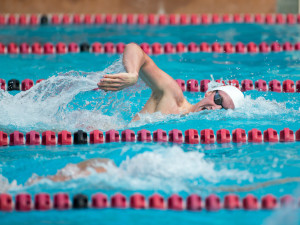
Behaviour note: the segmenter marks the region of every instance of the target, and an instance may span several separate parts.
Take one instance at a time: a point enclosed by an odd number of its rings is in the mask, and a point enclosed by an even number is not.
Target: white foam
[[[70,186],[75,186],[79,188],[88,184],[90,188],[105,189],[128,190],[162,190],[166,192],[176,192],[180,191],[195,192],[199,192],[201,188],[205,189],[209,185],[218,183],[227,180],[232,180],[236,183],[249,180],[253,180],[253,176],[249,171],[234,169],[230,169],[223,167],[217,169],[214,163],[204,159],[204,154],[197,151],[189,152],[184,152],[179,146],[169,147],[164,147],[160,145],[151,146],[152,151],[144,152],[136,155],[131,158],[126,158],[117,168],[112,164],[105,164],[101,165],[107,170],[107,173],[100,174],[94,173],[88,177],[83,178],[77,170],[70,166],[60,172],[64,172],[75,180],[62,183],[63,185],[54,183],[50,183],[55,186],[59,185],[62,188],[70,188]],[[43,180],[42,182],[49,184],[49,181]]]
[[[30,130],[28,129],[47,130],[45,129],[58,130],[67,129],[71,131],[82,129],[89,131],[96,128],[105,130],[112,129],[122,129],[130,120],[127,122],[123,115],[128,115],[131,119],[133,112],[131,112],[132,103],[131,99],[144,88],[143,83],[140,81],[134,86],[119,93],[99,91],[95,92],[88,92],[98,87],[97,84],[104,74],[125,72],[121,58],[103,71],[90,73],[71,71],[70,72],[53,76],[42,82],[34,86],[29,90],[25,92],[21,92],[14,96],[11,95],[7,92],[0,91],[0,117],[6,119],[1,121],[0,128],[5,130],[9,129]],[[83,93],[86,94],[83,98],[87,98],[85,101],[80,99],[76,101],[76,96]],[[110,115],[105,114],[110,111]],[[139,103],[138,99],[135,104]]]
[[[1,174],[0,175],[0,193],[4,193],[8,191],[13,190],[21,189],[23,187],[22,185],[18,185],[16,180],[14,180],[10,182],[9,181],[8,179]]]

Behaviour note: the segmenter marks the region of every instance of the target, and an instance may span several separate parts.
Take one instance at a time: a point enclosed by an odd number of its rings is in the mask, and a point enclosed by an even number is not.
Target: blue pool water
[[[96,41],[101,42],[123,42],[127,43],[131,41],[139,43],[146,42],[150,43],[157,42],[165,43],[170,42],[174,43],[181,42],[185,43],[194,42],[198,43],[203,42],[207,42],[211,43],[215,41],[224,42],[228,41],[232,43],[241,42],[247,43],[251,41],[257,43],[264,41],[269,42],[277,41],[281,43],[288,41],[294,43],[300,41],[300,25],[280,25],[236,24],[216,24],[212,25],[207,25],[195,26],[191,25],[185,26],[150,26],[128,25],[95,25],[87,26],[77,25],[55,26],[50,25],[44,26],[7,26],[1,27],[0,37],[0,41],[6,44],[13,41],[20,43],[24,42],[31,43],[36,41],[44,43],[50,41],[55,43],[63,41],[67,43],[74,42],[89,42],[91,43]]]
[[[183,198],[194,192],[204,197],[214,192],[221,197],[233,192],[243,197],[250,192],[258,197],[270,193],[278,197],[288,194],[300,197],[300,185],[296,182],[267,186],[262,188],[256,185],[269,181],[292,177],[299,177],[300,153],[299,143],[257,144],[245,144],[181,145],[146,143],[120,143],[74,146],[20,146],[0,148],[0,192],[7,192],[14,195],[20,192],[27,192],[33,195],[40,192],[54,193],[63,191],[71,194],[83,193],[89,196],[97,192],[102,192],[110,196],[119,191],[128,197],[132,194],[138,192],[148,197],[156,191],[165,197],[178,192]],[[22,132],[51,130],[58,131],[65,129],[73,132],[79,129],[90,131],[94,129],[105,131],[110,129],[123,130],[129,128],[136,132],[141,129],[147,129],[152,132],[160,128],[165,130],[178,129],[185,130],[191,128],[199,130],[209,128],[215,131],[222,128],[230,129],[242,128],[248,131],[254,128],[265,130],[270,127],[279,131],[286,127],[295,131],[299,129],[300,115],[300,102],[299,93],[284,93],[249,91],[245,93],[246,97],[245,105],[241,109],[193,113],[183,117],[172,115],[165,116],[159,113],[143,116],[140,121],[130,122],[132,117],[141,110],[150,95],[150,90],[141,82],[129,89],[115,93],[99,91],[91,91],[103,74],[123,71],[119,55],[101,55],[83,53],[60,55],[0,55],[1,78],[8,80],[14,78],[21,80],[28,78],[35,80],[43,78],[47,80],[26,92],[0,92],[0,130],[7,132],[18,130]],[[211,25],[206,27],[207,34],[201,39],[204,26],[195,27],[189,26],[152,28],[150,35],[129,27],[136,36],[126,36],[118,31],[122,26],[78,27],[66,27],[66,31],[60,27],[20,28],[0,28],[0,36],[3,41],[29,42],[38,41],[104,41],[124,42],[135,41],[139,42],[170,41],[207,41],[212,42],[216,40],[216,31],[227,32],[229,28],[237,33],[233,37],[220,35],[218,41],[254,41],[259,42],[267,39],[256,32],[268,33],[267,41],[297,41],[298,26],[273,26],[267,27],[255,25],[248,26],[251,35],[243,35],[247,28],[237,25]],[[21,213],[0,213],[1,224],[51,224],[55,223],[72,224],[138,224],[162,224],[166,223],[181,224],[185,223],[196,224],[299,224],[299,210],[284,210],[248,212],[243,210],[213,212],[183,212],[148,210],[108,210],[57,211]],[[197,53],[151,56],[158,66],[174,78],[189,79],[232,79],[270,80],[275,79],[282,81],[286,79],[300,80],[300,52],[255,54],[256,55]],[[113,160],[118,167],[108,166],[106,174],[94,174],[83,178],[73,174],[73,180],[57,183],[45,179],[33,185],[28,184],[28,180],[36,175],[41,176],[52,175],[69,163],[77,163],[90,158],[108,158]],[[204,93],[190,93],[184,92],[185,97],[194,104],[203,97]],[[199,38],[174,30],[181,29],[194,30]],[[28,33],[23,37],[19,36],[25,29]],[[103,35],[98,39],[98,28]],[[283,34],[278,29],[282,29],[287,33]],[[165,37],[160,36],[160,29]]]

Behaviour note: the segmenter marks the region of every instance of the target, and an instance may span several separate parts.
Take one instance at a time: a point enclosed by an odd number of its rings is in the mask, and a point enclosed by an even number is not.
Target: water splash
[[[18,185],[16,180],[14,180],[11,182],[9,182],[9,180],[1,174],[0,175],[0,193],[4,193],[8,191],[9,190],[17,190],[23,188],[23,186],[22,185]]]
[[[93,91],[97,87],[97,83],[101,78],[105,74],[125,72],[124,68],[121,61],[122,56],[117,61],[103,71],[89,73],[73,71],[58,74],[34,86],[29,90],[25,92],[21,92],[13,96],[6,92],[0,91],[0,106],[1,110],[0,114],[1,118],[7,118],[1,122],[0,129],[8,131],[16,129],[26,131],[30,129],[45,130],[49,129],[54,130],[68,129],[72,131],[79,129],[91,130],[96,128],[104,130],[113,129],[120,129],[129,123],[130,119],[135,112],[134,107],[139,101],[133,104],[131,99],[140,94],[144,87],[142,82],[140,81],[134,86],[121,92],[115,92]],[[106,112],[109,112],[107,116]]]
[[[107,164],[100,164],[106,169],[107,173],[98,174],[94,172],[93,174],[87,177],[82,177],[82,174],[77,171],[78,169],[71,165],[60,171],[65,173],[65,175],[72,177],[73,180],[65,182],[57,183],[52,182],[47,179],[43,179],[33,186],[26,186],[23,188],[39,188],[40,185],[46,184],[48,188],[56,188],[67,189],[76,186],[76,190],[85,189],[87,184],[91,188],[107,190],[160,190],[169,193],[181,191],[192,192],[196,191],[199,192],[199,186],[204,189],[211,185],[214,185],[220,182],[231,180],[238,183],[245,181],[253,180],[253,174],[246,170],[233,169],[229,169],[225,167],[217,168],[214,163],[204,158],[204,154],[196,151],[192,152],[185,152],[180,146],[164,147],[160,145],[154,145],[150,147],[152,151],[147,151],[136,155],[131,158],[128,157],[119,164],[118,168],[111,163]],[[33,179],[37,176],[34,174],[29,180]],[[88,171],[92,171],[91,167]]]

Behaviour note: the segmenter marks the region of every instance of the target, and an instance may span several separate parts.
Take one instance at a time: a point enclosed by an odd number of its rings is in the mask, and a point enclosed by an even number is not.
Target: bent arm
[[[133,43],[129,43],[131,44],[126,45],[123,56],[123,64],[127,73],[105,75],[98,85],[101,89],[106,90],[120,90],[126,87],[133,85],[137,82],[139,74],[143,80],[152,90],[155,94],[160,94],[168,92],[178,96],[179,93],[183,96],[180,88],[174,79],[166,73],[157,67],[157,66],[149,56],[137,45]]]
[[[131,73],[133,72],[140,75],[143,80],[152,90],[154,92],[177,91],[179,88],[175,80],[170,76],[158,67],[148,55],[144,53],[144,52],[137,44],[131,43],[126,46],[123,57],[123,63],[125,68],[127,72]]]

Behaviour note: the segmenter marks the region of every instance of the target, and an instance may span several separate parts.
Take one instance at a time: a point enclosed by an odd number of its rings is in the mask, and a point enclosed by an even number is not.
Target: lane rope
[[[300,51],[300,41],[294,44],[287,42],[281,44],[277,42],[268,43],[264,42],[257,44],[253,42],[246,43],[238,42],[235,44],[228,42],[222,44],[218,42],[211,43],[203,42],[199,44],[192,42],[185,44],[180,42],[175,44],[169,42],[164,44],[156,42],[152,44],[148,43],[141,43],[140,46],[143,49],[145,53],[154,55],[163,54],[179,54],[188,52],[193,53],[201,52],[210,53],[225,53],[229,54],[236,53],[242,54],[249,53],[253,54],[258,53],[283,52]],[[91,44],[87,43],[83,43],[79,44],[74,42],[69,43],[59,42],[55,44],[48,42],[44,44],[36,42],[31,45],[27,43],[15,44],[17,43],[12,42],[6,45],[0,42],[0,54],[55,54],[78,53],[82,53],[115,54],[122,54],[126,45],[125,43],[115,43],[109,42],[105,43],[95,42]]]
[[[183,131],[176,129],[170,130],[167,135],[167,131],[160,129],[154,131],[152,135],[149,130],[144,129],[137,131],[137,135],[133,130],[128,129],[121,131],[121,135],[117,130],[112,129],[105,132],[98,130],[92,130],[89,134],[83,130],[79,130],[73,133],[73,134],[65,129],[57,134],[53,131],[45,131],[41,134],[36,131],[31,131],[24,134],[18,131],[8,134],[0,130],[0,146],[32,145],[57,145],[98,144],[118,142],[151,142],[162,143],[166,142],[180,144],[208,144],[241,143],[267,143],[290,142],[300,141],[300,128],[295,132],[289,128],[285,128],[279,132],[271,128],[267,129],[263,132],[255,128],[248,131],[248,134],[244,129],[238,128],[231,131],[231,134],[228,129],[220,129],[215,132],[211,129],[202,129],[199,134],[197,129],[190,129]]]
[[[87,195],[81,194],[75,194],[71,202],[70,197],[68,193],[58,193],[53,195],[53,201],[48,193],[39,193],[34,196],[34,201],[32,201],[31,195],[27,193],[22,193],[15,195],[15,202],[10,194],[2,193],[0,196],[0,211],[10,211],[14,210],[19,211],[24,211],[39,210],[41,211],[53,209],[61,210],[74,209],[84,209],[91,208],[98,209],[111,208],[124,209],[128,208],[137,209],[150,209],[165,210],[165,209],[182,211],[180,210],[200,211],[204,209],[208,211],[218,211],[222,209],[235,210],[239,209],[250,210],[270,210],[288,207],[291,208],[296,208],[300,207],[300,199],[296,199],[290,195],[284,195],[279,199],[272,194],[268,194],[262,197],[260,201],[257,197],[251,194],[247,194],[242,200],[237,194],[227,194],[222,201],[220,197],[214,194],[210,194],[204,199],[200,196],[196,194],[190,194],[184,201],[184,198],[177,194],[173,194],[166,199],[158,193],[152,195],[148,198],[148,202],[144,195],[137,193],[130,196],[128,201],[125,195],[118,193],[111,196],[110,199],[104,193],[97,193],[92,196],[90,202]]]
[[[215,82],[221,83],[225,85],[226,84],[232,85],[238,88],[243,92],[248,91],[255,90],[267,92],[266,91],[276,92],[293,93],[295,92],[300,93],[300,80],[295,82],[289,79],[285,80],[281,83],[280,81],[276,80],[272,80],[267,83],[265,80],[260,79],[254,82],[254,84],[252,80],[246,79],[240,82],[235,79],[229,80],[227,83],[223,80],[219,79]],[[208,85],[210,81],[209,79],[200,80],[192,79],[185,81],[181,79],[176,79],[177,84],[178,84],[184,93],[185,91],[192,92],[206,92],[208,89]],[[0,78],[0,89],[7,91],[27,91],[35,85],[33,80],[29,79],[25,79],[21,82],[16,79],[11,79],[6,82],[5,80]],[[40,79],[36,81],[36,85],[37,84],[45,80],[44,79]]]
[[[262,14],[256,13],[258,14],[168,14],[94,14],[0,14],[0,25],[19,25],[23,26],[30,25],[32,26],[41,25],[98,25],[102,24],[113,25],[111,24],[120,25],[126,24],[131,25],[158,25],[162,26],[175,25],[206,25],[211,24],[234,23],[240,24],[243,23],[248,24],[246,23],[266,24],[270,25],[279,24],[279,25],[286,24],[291,25],[300,23],[300,14]]]

